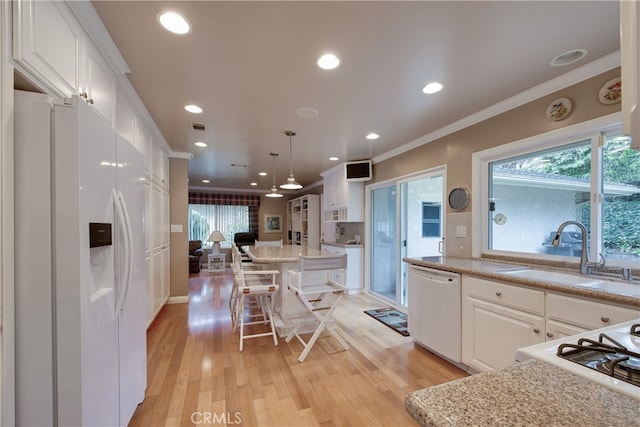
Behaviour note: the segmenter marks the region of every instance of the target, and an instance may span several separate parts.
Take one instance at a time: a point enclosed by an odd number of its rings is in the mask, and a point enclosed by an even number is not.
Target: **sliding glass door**
[[[396,276],[396,270],[397,260],[396,256],[397,248],[396,216],[397,208],[397,189],[395,184],[371,191],[371,217],[370,238],[371,246],[370,258],[375,261],[371,262],[370,277],[370,291],[395,302],[397,293]]]
[[[439,256],[443,245],[444,215],[443,195],[444,183],[444,167],[433,171],[371,186],[368,194],[370,215],[369,242],[371,242],[368,261],[369,285],[370,292],[396,306],[407,306],[407,264],[401,261],[403,257]]]

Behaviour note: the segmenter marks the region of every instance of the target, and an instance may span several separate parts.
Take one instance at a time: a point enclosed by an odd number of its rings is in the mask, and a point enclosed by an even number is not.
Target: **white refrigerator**
[[[55,100],[45,95],[16,91],[15,96],[15,306],[16,340],[15,345],[16,425],[35,426],[110,426],[127,425],[137,405],[143,401],[146,387],[146,342],[147,278],[144,259],[144,158],[134,147],[118,135],[109,122],[79,98]]]

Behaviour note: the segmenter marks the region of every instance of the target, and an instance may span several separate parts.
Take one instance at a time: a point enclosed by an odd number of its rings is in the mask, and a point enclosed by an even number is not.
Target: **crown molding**
[[[182,152],[170,150],[167,157],[172,158],[190,160],[193,158],[193,153],[187,152]]]
[[[575,84],[596,76],[621,65],[621,56],[619,50],[612,53],[527,90],[470,115],[435,131],[418,138],[401,146],[372,158],[372,163],[378,163],[406,152],[493,117]]]

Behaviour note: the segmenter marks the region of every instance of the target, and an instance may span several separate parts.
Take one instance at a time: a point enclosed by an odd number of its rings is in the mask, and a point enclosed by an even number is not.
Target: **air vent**
[[[245,164],[233,163],[231,163],[231,166],[234,167],[242,168],[246,168],[249,166]]]
[[[206,131],[206,125],[204,124],[196,123],[192,123],[192,128],[193,130],[202,131]]]

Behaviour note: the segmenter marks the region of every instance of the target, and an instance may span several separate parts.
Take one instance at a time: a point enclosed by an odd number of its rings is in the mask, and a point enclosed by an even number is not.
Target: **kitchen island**
[[[506,368],[415,391],[409,394],[405,401],[406,409],[418,423],[424,426],[487,426],[491,425],[518,426],[606,426],[636,426],[640,417],[640,408],[637,400],[605,388],[589,380],[542,361],[530,360]]]
[[[248,246],[243,246],[242,249],[247,254],[254,264],[262,264],[268,269],[274,269],[280,271],[280,279],[279,277],[280,288],[276,295],[274,303],[274,321],[278,335],[284,338],[298,322],[303,317],[308,316],[308,312],[293,293],[289,291],[287,287],[288,281],[288,275],[287,270],[298,267],[300,256],[320,256],[324,254],[319,250],[297,245],[283,245],[283,247],[274,247],[268,246],[264,247]]]

